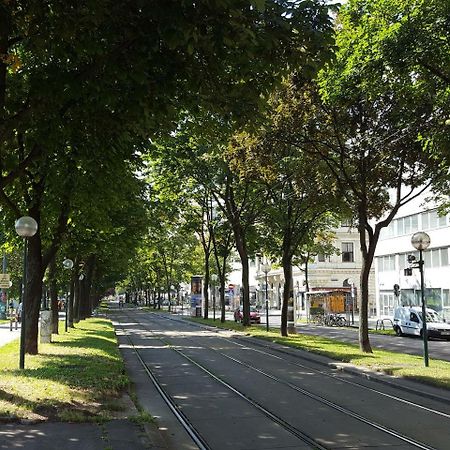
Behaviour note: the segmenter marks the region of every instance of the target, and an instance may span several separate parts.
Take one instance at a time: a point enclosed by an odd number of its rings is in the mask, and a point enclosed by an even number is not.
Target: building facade
[[[418,231],[424,231],[431,237],[431,243],[428,249],[423,252],[424,264],[425,297],[428,306],[443,313],[445,318],[450,318],[450,270],[449,261],[450,231],[450,221],[448,215],[440,216],[435,205],[426,201],[426,196],[424,195],[402,208],[391,223],[381,234],[375,257],[376,293],[378,316],[381,318],[392,317],[395,306],[421,305],[420,274],[419,269],[413,269],[411,276],[405,276],[404,269],[409,267],[408,255],[414,255],[418,261],[418,253],[411,244],[411,236]]]
[[[359,234],[357,229],[343,223],[335,232],[335,240],[333,244],[337,252],[331,256],[317,255],[314,262],[308,265],[308,283],[310,291],[323,291],[344,290],[351,294],[351,285],[353,281],[356,300],[357,302],[359,297],[359,283],[362,264],[362,256],[359,241]],[[282,268],[273,268],[267,275],[267,291],[270,308],[281,308],[284,282],[284,276]],[[293,267],[293,276],[295,307],[296,311],[305,311],[306,274],[304,268]],[[260,268],[260,262],[258,258],[256,262],[258,291],[258,303],[262,305],[265,298],[265,275]],[[376,316],[376,311],[374,272],[372,269],[369,288],[369,316]]]

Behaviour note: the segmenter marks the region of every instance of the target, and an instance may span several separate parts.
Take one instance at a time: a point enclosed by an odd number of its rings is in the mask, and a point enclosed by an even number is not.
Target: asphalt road
[[[419,355],[423,355],[423,342],[419,337],[401,336],[403,337],[375,334],[369,334],[370,341],[373,348],[388,350],[408,354]],[[300,333],[304,333],[328,337],[344,342],[353,343],[358,344],[358,330],[310,325],[299,325],[296,330]],[[431,359],[438,359],[450,361],[450,340],[428,340],[429,355]]]
[[[395,447],[396,450],[413,448],[432,449],[447,449],[449,444],[450,404],[448,392],[434,390],[434,399],[399,389],[396,385],[381,384],[328,366],[324,359],[292,349],[287,350],[272,343],[262,343],[230,331],[209,329],[192,324],[179,318],[153,314],[136,309],[125,309],[111,312],[128,370],[135,385],[138,399],[142,406],[157,417],[159,426],[172,448],[179,450],[201,448],[219,450],[286,449],[350,449]],[[198,444],[181,431],[172,413],[165,410],[155,386],[167,396],[192,430],[201,438]],[[415,385],[418,393],[427,390],[421,386]],[[447,398],[446,402],[440,401],[441,396]]]

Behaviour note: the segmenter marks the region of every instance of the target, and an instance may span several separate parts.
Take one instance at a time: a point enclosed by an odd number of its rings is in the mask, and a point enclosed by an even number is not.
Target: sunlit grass
[[[101,404],[113,397],[117,396],[128,383],[122,359],[119,353],[113,327],[109,320],[98,318],[91,318],[79,323],[67,333],[60,329],[60,335],[52,335],[52,344],[39,344],[39,355],[26,355],[25,370],[18,370],[19,356],[19,341],[14,341],[0,348],[0,417],[25,417],[39,419],[71,420],[104,416],[107,412],[101,409]]]
[[[425,383],[450,389],[450,362],[439,360],[430,360],[430,367],[425,368],[422,357],[381,350],[376,350],[371,354],[361,352],[358,345],[341,342],[334,339],[304,334],[293,334],[286,337],[281,337],[279,329],[271,328],[267,333],[265,328],[253,326],[245,327],[239,323],[227,321],[223,324],[219,321],[208,320],[196,318],[190,318],[191,321],[243,332],[254,337],[301,349],[305,351],[326,356],[338,361],[369,368],[373,370],[401,377],[418,380]]]

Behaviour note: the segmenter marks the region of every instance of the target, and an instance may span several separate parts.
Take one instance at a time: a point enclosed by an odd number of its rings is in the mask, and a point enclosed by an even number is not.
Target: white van
[[[394,312],[393,326],[396,333],[399,336],[406,334],[422,336],[422,329],[423,325],[422,318],[422,308],[418,306],[414,307],[397,307]],[[446,339],[450,339],[450,324],[446,323],[444,319],[433,309],[427,308],[426,313],[427,331],[428,337],[434,337]]]

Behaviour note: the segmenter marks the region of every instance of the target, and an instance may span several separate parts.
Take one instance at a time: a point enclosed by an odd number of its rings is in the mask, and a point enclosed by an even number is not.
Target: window
[[[447,225],[447,216],[439,216],[437,210],[433,210],[422,213],[422,228],[425,229],[431,229],[435,228],[444,227]]]
[[[449,264],[448,252],[448,248],[442,248],[441,250],[440,248],[441,258],[441,266],[448,266]]]
[[[399,219],[395,222],[397,222],[397,235],[401,235],[405,234],[404,223],[404,219],[402,218],[403,219]]]
[[[432,250],[431,253],[431,267],[439,267],[440,265],[440,250],[438,249],[436,250]]]
[[[443,289],[442,292],[442,303],[444,308],[450,308],[450,289]]]
[[[380,312],[382,316],[393,316],[395,305],[396,307],[396,302],[393,294],[391,293],[380,293],[380,307],[381,311]]]
[[[379,265],[378,267],[380,272],[392,271],[395,270],[395,255],[387,255],[389,256],[384,256],[379,258]]]
[[[415,313],[413,312],[411,312],[410,317],[410,321],[414,322],[419,323],[419,319]]]
[[[353,243],[349,242],[351,243],[342,243],[342,262],[354,262],[354,258]]]
[[[394,236],[394,226],[395,222],[396,221],[392,222],[386,227],[381,229],[381,238],[385,239],[390,237]]]
[[[423,252],[423,256],[424,262],[426,267],[431,268],[435,268],[449,265],[448,248],[442,248],[438,249],[434,249]]]
[[[319,253],[317,256],[318,260],[318,262],[325,262],[325,255],[323,253]]]

